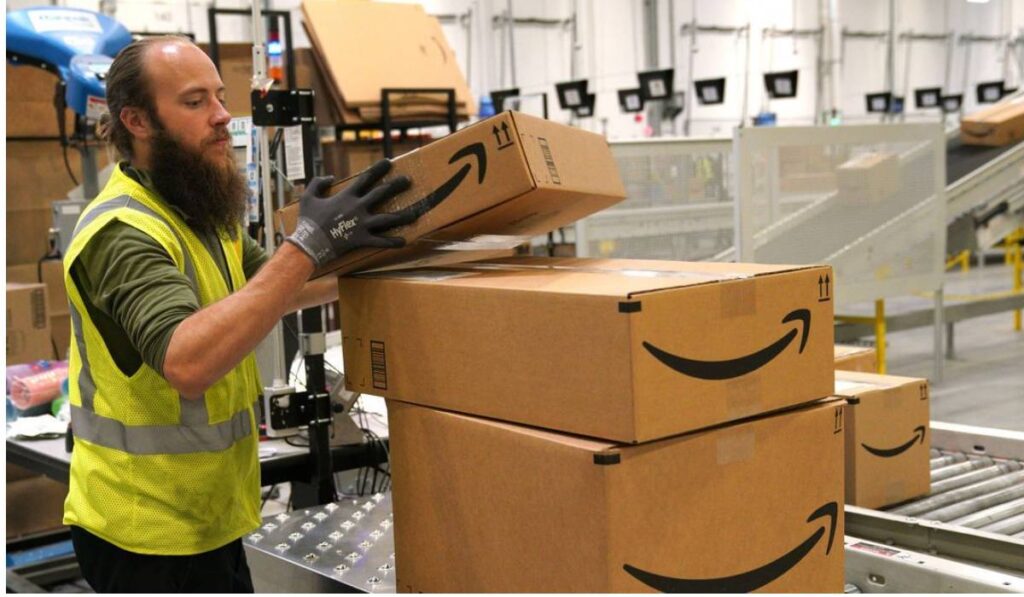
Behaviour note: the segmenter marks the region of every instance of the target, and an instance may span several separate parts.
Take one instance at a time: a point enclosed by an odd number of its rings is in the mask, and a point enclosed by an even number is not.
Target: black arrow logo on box
[[[899,455],[911,448],[915,442],[923,445],[927,429],[923,426],[917,426],[914,431],[915,436],[905,443],[893,448],[886,449],[873,447],[863,443],[861,444],[863,448],[872,454],[879,457],[888,458],[894,457]]]
[[[810,522],[823,517],[828,517],[828,524],[819,528],[802,543],[787,553],[773,561],[758,568],[743,573],[725,577],[702,579],[690,579],[665,576],[642,570],[628,564],[622,566],[626,572],[644,584],[661,592],[674,593],[747,593],[758,589],[780,577],[794,567],[812,550],[828,529],[828,542],[826,546],[826,557],[830,554],[836,531],[838,507],[836,502],[828,502],[814,511],[806,521]]]
[[[502,122],[501,126],[495,125],[492,128],[492,134],[494,135],[498,150],[503,149],[512,145],[512,141],[507,122]],[[502,136],[504,136],[504,141],[502,140]]]
[[[791,330],[774,343],[756,352],[736,359],[717,361],[707,361],[690,359],[667,352],[646,341],[642,345],[656,358],[671,369],[688,376],[708,380],[720,380],[738,377],[756,370],[768,363],[786,349],[799,333],[801,337],[799,352],[803,352],[809,336],[811,315],[809,309],[797,309],[786,315],[782,320],[783,324],[798,320],[803,325],[800,332],[796,329]]]
[[[472,168],[472,161],[464,165],[450,178],[429,194],[415,203],[399,211],[399,213],[411,212],[421,216],[439,205],[461,184]],[[470,156],[475,156],[478,170],[478,184],[482,184],[486,175],[487,163],[486,150],[483,143],[477,142],[464,147],[456,152],[449,160],[449,164]]]

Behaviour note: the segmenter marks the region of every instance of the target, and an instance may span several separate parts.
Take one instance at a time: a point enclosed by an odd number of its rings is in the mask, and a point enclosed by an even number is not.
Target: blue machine
[[[6,13],[6,40],[8,62],[39,67],[56,73],[66,85],[65,97],[67,106],[79,115],[95,119],[105,107],[105,77],[114,56],[132,41],[132,36],[124,26],[107,16],[87,10],[58,7],[38,7]]]

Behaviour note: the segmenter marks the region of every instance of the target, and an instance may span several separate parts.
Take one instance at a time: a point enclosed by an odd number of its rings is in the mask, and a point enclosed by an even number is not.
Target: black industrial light
[[[644,101],[665,99],[670,97],[673,93],[674,73],[673,69],[665,69],[642,72],[638,73],[639,87],[641,97]]]
[[[684,111],[685,103],[685,92],[674,92],[669,99],[663,103],[662,115],[663,119],[669,120],[673,120]]]
[[[959,112],[961,108],[963,100],[963,94],[953,94],[949,95],[943,95],[941,98],[941,105],[943,112],[950,113]]]
[[[618,90],[618,97],[620,106],[623,112],[628,113],[632,113],[641,112],[644,107],[644,100],[639,88],[633,89],[622,89]]]
[[[508,89],[490,91],[490,96],[496,113],[501,112],[505,110],[505,99],[512,97],[517,97],[521,95],[520,88],[512,88]],[[518,105],[514,107],[510,107],[509,109],[518,109]]]
[[[866,94],[866,102],[867,112],[872,113],[885,113],[889,112],[892,101],[892,92],[881,92],[879,93],[874,93]]]
[[[560,107],[567,110],[571,109],[575,109],[581,106],[585,103],[588,92],[588,84],[586,80],[568,81],[567,82],[557,83],[556,88]]]
[[[771,99],[793,98],[797,95],[798,70],[792,70],[790,71],[785,71],[765,73],[764,78],[765,86],[768,94]]]
[[[714,79],[696,80],[694,83],[698,101],[703,105],[711,105],[724,103],[726,78],[716,78]]]
[[[596,94],[592,93],[587,93],[582,104],[575,108],[574,111],[576,116],[582,118],[591,117],[593,116],[596,102]]]
[[[1018,87],[1008,88],[1004,87],[1003,92],[1003,97],[1005,97],[1017,92],[1019,88]]]
[[[977,103],[993,103],[998,101],[1004,96],[1004,81],[996,81],[977,84],[976,93]]]
[[[940,106],[942,95],[942,89],[938,87],[932,87],[930,88],[919,88],[914,90],[915,98],[915,105],[917,109],[935,108]]]

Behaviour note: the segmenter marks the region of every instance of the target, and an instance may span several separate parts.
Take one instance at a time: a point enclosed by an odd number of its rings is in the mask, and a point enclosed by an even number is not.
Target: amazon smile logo
[[[701,579],[681,578],[662,575],[643,570],[626,563],[623,568],[627,573],[646,585],[658,591],[669,593],[747,593],[758,589],[782,576],[800,562],[824,536],[827,528],[828,538],[824,555],[829,556],[833,545],[836,529],[838,513],[838,506],[836,502],[828,502],[814,511],[807,519],[808,523],[824,517],[828,517],[828,522],[817,528],[808,538],[788,552],[771,562],[752,570],[734,575],[716,578]]]
[[[462,183],[472,169],[474,163],[470,162],[465,164],[453,175],[436,189],[418,201],[402,211],[416,213],[418,218],[439,205],[452,194],[455,189]],[[453,154],[448,163],[452,164],[464,158],[475,157],[478,174],[477,178],[478,184],[482,184],[486,176],[487,164],[487,156],[484,144],[477,142],[464,147]]]
[[[739,377],[759,369],[783,352],[796,337],[800,335],[799,353],[803,352],[809,337],[811,314],[808,309],[797,309],[786,315],[782,320],[783,325],[797,320],[801,325],[799,329],[791,329],[775,342],[751,354],[734,359],[717,361],[694,360],[670,353],[648,342],[643,342],[644,348],[662,363],[679,373],[692,377],[708,380],[721,380]]]
[[[927,429],[923,426],[919,426],[914,429],[914,437],[901,445],[891,448],[876,448],[863,443],[860,445],[867,451],[876,456],[884,458],[891,458],[899,455],[911,448],[915,443],[919,443],[923,445]]]

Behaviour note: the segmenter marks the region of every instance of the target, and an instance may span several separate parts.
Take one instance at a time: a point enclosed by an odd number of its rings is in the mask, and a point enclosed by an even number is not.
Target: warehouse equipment
[[[96,157],[96,138],[92,129],[101,116],[107,111],[105,97],[105,77],[115,55],[132,41],[130,33],[121,24],[102,14],[87,10],[52,7],[38,7],[8,13],[6,23],[7,58],[10,63],[32,66],[53,72],[58,75],[59,80],[54,99],[62,144],[66,148],[69,143],[78,149],[82,155],[85,196],[90,199],[98,193]],[[64,107],[70,108],[75,114],[74,130],[69,138],[65,130]]]

